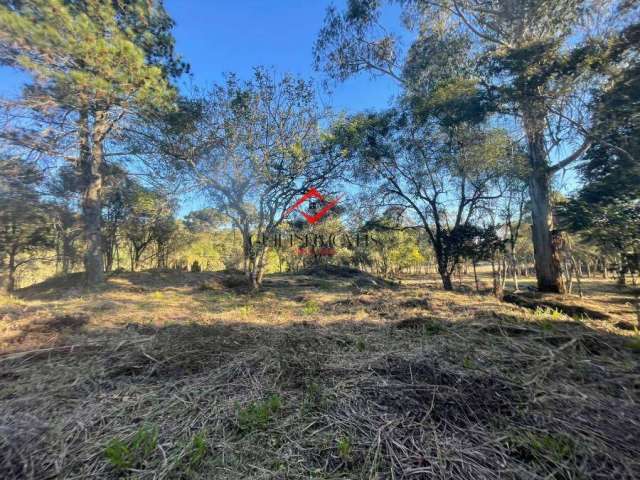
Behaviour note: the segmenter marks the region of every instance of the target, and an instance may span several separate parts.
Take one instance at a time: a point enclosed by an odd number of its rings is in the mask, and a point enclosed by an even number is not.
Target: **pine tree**
[[[105,144],[128,115],[140,110],[169,108],[173,104],[174,92],[168,81],[168,76],[180,73],[184,66],[173,56],[173,42],[170,32],[171,23],[160,3],[141,0],[118,2],[107,0],[68,1],[60,0],[4,1],[0,8],[0,60],[4,63],[30,73],[34,82],[24,90],[21,107],[35,111],[45,127],[37,132],[32,124],[28,126],[29,139],[25,132],[11,132],[11,138],[20,140],[21,145],[41,149],[51,137],[52,128],[74,133],[75,144],[67,147],[81,182],[82,214],[87,247],[84,260],[88,284],[97,284],[103,280],[102,240],[101,236],[102,166],[105,160]],[[59,148],[45,153],[60,154]]]

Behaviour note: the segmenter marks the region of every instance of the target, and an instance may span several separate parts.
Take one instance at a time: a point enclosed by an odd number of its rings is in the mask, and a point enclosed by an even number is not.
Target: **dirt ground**
[[[586,306],[604,317],[569,316],[552,307],[524,308],[473,292],[471,278],[464,279],[455,292],[442,292],[436,278],[407,276],[394,284],[355,274],[272,275],[259,294],[247,294],[235,274],[146,272],[114,275],[99,292],[82,289],[80,276],[51,280],[20,291],[12,298],[0,297],[0,478],[273,479],[388,479],[454,478],[583,479],[640,478],[640,336],[637,331],[634,291],[600,279],[585,280],[585,297],[550,298],[564,304]]]

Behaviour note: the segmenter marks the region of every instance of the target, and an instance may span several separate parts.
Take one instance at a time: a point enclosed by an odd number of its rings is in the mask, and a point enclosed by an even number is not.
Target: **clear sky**
[[[224,73],[233,72],[244,78],[248,77],[255,66],[271,67],[277,72],[289,72],[317,80],[318,90],[324,104],[332,106],[335,111],[355,112],[370,109],[384,108],[398,91],[398,85],[391,79],[379,76],[373,79],[367,74],[361,74],[343,83],[334,85],[331,95],[321,89],[322,73],[314,71],[312,49],[324,19],[327,7],[333,2],[342,8],[346,0],[257,0],[165,0],[166,8],[177,23],[173,33],[176,39],[176,49],[191,65],[191,75],[181,81],[185,85],[190,83],[201,86],[221,81]],[[0,95],[17,95],[27,77],[23,74],[0,66]],[[396,32],[401,31],[397,6],[383,11],[382,23]],[[198,203],[188,199],[183,208],[191,209]]]
[[[332,2],[328,0],[165,0],[166,8],[176,22],[175,34],[177,51],[192,65],[192,75],[181,82],[200,86],[221,81],[223,73],[232,72],[247,78],[255,66],[273,67],[276,72],[290,72],[304,77],[317,79],[322,101],[338,110],[357,111],[365,109],[384,107],[397,90],[397,86],[392,80],[382,77],[372,79],[364,74],[334,87],[331,96],[320,88],[321,74],[314,71],[312,49],[324,18],[326,9]],[[0,67],[0,95],[18,95],[27,76],[6,67]],[[397,12],[389,12],[384,20],[386,24],[398,22]],[[343,5],[345,0],[335,0],[334,4]]]
[[[184,80],[185,85],[190,82],[199,86],[221,81],[224,73],[233,72],[245,78],[251,75],[253,66],[264,66],[272,68],[277,72],[288,72],[316,80],[319,95],[323,103],[332,107],[336,111],[354,112],[369,109],[385,108],[398,89],[398,84],[385,77],[372,78],[365,73],[342,83],[334,85],[330,94],[321,88],[322,73],[314,71],[312,49],[323,22],[327,7],[333,2],[325,0],[166,0],[166,8],[176,22],[174,33],[176,40],[176,50],[191,64],[191,77]],[[183,198],[181,214],[206,206],[206,201],[200,197],[190,198]],[[385,19],[386,24],[398,22],[397,12],[388,12]],[[335,4],[340,5],[345,1],[336,0]]]
[[[320,80],[321,75],[314,71],[312,51],[314,42],[322,25],[326,9],[332,2],[326,0],[166,0],[166,8],[177,23],[174,33],[178,50],[192,66],[192,82],[197,85],[220,81],[224,72],[234,72],[245,78],[250,75],[253,67],[261,65],[274,68],[276,72],[288,72]],[[384,107],[397,89],[397,85],[389,79],[380,77],[372,80],[366,75],[361,75],[335,87],[332,95],[322,94],[323,101],[338,110],[358,111],[364,109]],[[389,16],[389,21],[397,21],[397,16]],[[336,4],[341,5],[345,1],[336,0]]]

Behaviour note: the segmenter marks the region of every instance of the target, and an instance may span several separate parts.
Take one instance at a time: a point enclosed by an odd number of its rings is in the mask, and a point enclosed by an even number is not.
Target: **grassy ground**
[[[115,275],[101,291],[83,291],[78,278],[55,279],[0,301],[0,478],[100,478],[331,479],[444,478],[603,479],[640,477],[640,336],[632,329],[635,319],[631,293],[601,280],[586,282],[587,299],[565,299],[610,314],[607,320],[574,319],[550,309],[530,310],[497,301],[490,296],[438,290],[436,278],[404,278],[400,285],[379,288],[351,277],[270,276],[257,296],[244,293],[233,276],[209,273],[186,274],[146,273]]]

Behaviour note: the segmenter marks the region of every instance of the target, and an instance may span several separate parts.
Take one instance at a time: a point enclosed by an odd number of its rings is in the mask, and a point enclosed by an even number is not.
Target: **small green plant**
[[[319,312],[320,307],[316,302],[312,301],[307,301],[303,308],[303,313],[306,315],[312,315]]]
[[[352,446],[351,442],[349,438],[345,436],[338,438],[337,442],[337,446],[338,454],[343,461],[350,461],[352,457]]]
[[[160,291],[153,291],[150,296],[154,300],[164,300],[166,297],[164,293]]]
[[[467,356],[465,356],[463,360],[463,367],[467,369],[471,369],[474,367],[474,363],[471,357]]]
[[[627,348],[634,351],[640,352],[640,336],[630,339],[626,344]]]
[[[253,310],[253,308],[249,305],[245,305],[241,307],[240,308],[240,315],[244,318],[245,318],[249,317]]]
[[[335,286],[331,281],[323,279],[316,279],[315,283],[318,289],[325,291],[329,291],[336,287]]]
[[[366,345],[363,339],[362,338],[358,338],[355,344],[356,349],[360,352],[364,352],[366,349]]]
[[[240,431],[251,431],[266,428],[273,415],[277,413],[282,407],[282,402],[279,395],[275,394],[264,400],[253,402],[238,411],[238,423]]]
[[[156,428],[141,427],[131,440],[127,441],[120,439],[114,439],[109,442],[105,450],[105,455],[109,463],[119,470],[124,470],[140,466],[153,454],[157,446],[158,433]]]
[[[186,458],[190,467],[196,467],[200,465],[206,454],[208,448],[205,431],[201,431],[194,435],[191,440]]]
[[[316,383],[312,382],[307,384],[302,404],[302,411],[307,412],[312,411],[316,409],[322,408],[325,403],[325,397],[321,386]]]
[[[546,433],[526,432],[523,434],[517,435],[511,438],[512,445],[522,453],[539,461],[546,461],[551,460],[557,463],[564,463],[570,460],[575,456],[576,446],[573,440],[569,437],[563,434],[553,433]]]
[[[548,331],[553,330],[553,322],[561,320],[565,318],[564,314],[558,310],[548,307],[537,307],[534,312],[534,316],[538,321],[543,330]]]
[[[439,322],[431,320],[427,320],[422,324],[421,332],[423,336],[427,336],[436,335],[442,332],[444,329],[442,325]]]

